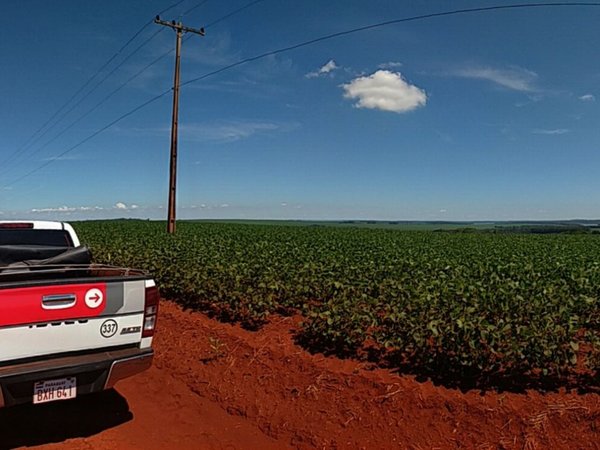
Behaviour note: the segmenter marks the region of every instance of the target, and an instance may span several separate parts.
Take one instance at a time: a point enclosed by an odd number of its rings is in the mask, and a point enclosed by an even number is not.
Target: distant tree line
[[[600,226],[586,226],[578,224],[537,224],[527,225],[503,225],[492,228],[485,228],[479,229],[471,227],[464,227],[453,229],[435,229],[434,232],[459,233],[477,233],[510,234],[595,234],[600,233]]]

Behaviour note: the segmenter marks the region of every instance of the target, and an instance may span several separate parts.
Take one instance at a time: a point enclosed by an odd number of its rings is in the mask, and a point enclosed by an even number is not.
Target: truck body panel
[[[68,224],[57,222],[12,222],[0,221],[0,407],[29,402],[39,403],[72,398],[79,395],[113,387],[117,381],[146,369],[151,365],[153,354],[151,347],[159,299],[158,292],[154,282],[145,271],[93,264],[88,249],[79,246],[79,240],[74,231]],[[32,255],[41,255],[44,259],[27,259]],[[56,230],[63,234],[55,235]]]

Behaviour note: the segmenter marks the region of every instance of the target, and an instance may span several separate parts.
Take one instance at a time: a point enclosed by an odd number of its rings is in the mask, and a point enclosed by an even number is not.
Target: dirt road
[[[596,393],[529,393],[462,392],[370,367],[355,361],[346,361],[309,354],[294,343],[293,336],[299,318],[275,318],[258,333],[210,320],[202,314],[185,312],[173,303],[163,302],[161,309],[155,363],[150,371],[119,383],[116,390],[67,402],[0,410],[0,449],[36,446],[46,449],[164,449],[375,448],[407,448],[530,449],[555,448],[600,449],[600,395]]]
[[[193,394],[184,383],[173,378],[163,371],[153,368],[148,372],[133,379],[120,382],[118,389],[71,402],[49,404],[38,407],[28,406],[0,413],[1,449],[37,445],[41,448],[54,449],[194,449],[281,448],[275,441],[262,433],[258,428],[238,417],[230,415],[217,405],[203,397]]]

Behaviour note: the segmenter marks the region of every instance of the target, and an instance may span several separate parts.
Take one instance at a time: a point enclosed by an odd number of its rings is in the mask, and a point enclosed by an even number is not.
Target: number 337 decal
[[[109,338],[115,335],[118,329],[117,321],[110,319],[105,321],[101,324],[100,331],[101,335],[105,338]]]

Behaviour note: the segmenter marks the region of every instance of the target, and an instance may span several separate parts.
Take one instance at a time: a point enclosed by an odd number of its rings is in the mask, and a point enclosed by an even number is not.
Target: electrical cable
[[[137,72],[103,98],[91,108],[59,133],[46,142],[32,153],[28,156],[31,158],[37,154],[43,149],[53,142],[88,116],[111,98],[122,89],[152,66],[160,61],[172,53],[175,49],[171,49],[155,59]]]
[[[347,30],[329,34],[293,45],[267,52],[241,60],[196,78],[191,79],[181,83],[180,87],[196,82],[230,69],[235,67],[267,57],[283,53],[324,41],[338,37],[356,33],[399,23],[415,21],[439,17],[480,12],[486,12],[496,10],[500,10],[522,8],[532,8],[554,6],[566,7],[569,6],[600,6],[600,2],[562,2],[560,3],[546,3],[524,4],[502,5],[486,7],[463,9],[415,16],[387,21]]]
[[[28,158],[31,158],[49,145],[98,108],[119,91],[149,68],[174,51],[175,50],[171,49],[147,65],[102,99],[94,106],[74,121],[45,143],[30,154]],[[119,69],[126,62],[160,33],[164,31],[164,28],[160,28],[152,35],[131,52],[116,66],[101,79],[98,83],[58,118],[52,126],[48,128],[33,141],[29,145],[33,145],[43,137],[65,117],[78,106],[107,79]],[[210,0],[204,0],[197,3],[182,14],[183,16],[192,10],[200,7]],[[151,20],[118,51],[120,52],[149,24],[154,22]],[[161,11],[161,13],[176,6],[186,0],[182,0]],[[6,173],[7,169],[5,165],[5,170],[0,172],[0,174]]]
[[[71,112],[81,104],[85,100],[105,81],[121,67],[127,61],[160,33],[165,30],[162,28],[156,31],[153,35],[143,42],[135,49],[131,52],[117,65],[101,79],[83,96],[59,117],[58,118],[51,127],[49,127],[28,145],[32,146],[52,130],[56,126]],[[34,152],[37,153],[42,148],[43,148],[49,143],[47,143]],[[63,131],[58,134],[63,134]]]
[[[159,15],[159,16],[163,14],[169,10],[174,8],[184,2],[186,0],[180,0],[175,3],[158,12],[157,15]],[[153,21],[153,18],[149,23],[150,25]],[[209,0],[205,0],[207,1]]]
[[[71,112],[81,104],[85,100],[101,85],[120,68],[132,57],[136,54],[159,34],[164,31],[164,28],[160,28],[131,52],[116,66],[109,72],[84,95],[57,119],[52,126],[48,128],[27,146],[33,145],[49,132],[53,128],[59,123]],[[149,25],[153,23],[153,20],[149,20],[125,45],[122,46],[117,55],[128,45]],[[39,153],[39,150],[45,147],[59,136],[72,127],[74,123],[78,123],[83,117],[81,117],[33,153]],[[188,12],[201,6],[210,0],[203,0],[190,8],[181,15],[185,16]],[[186,1],[182,0],[162,10],[159,15]],[[159,57],[155,62],[147,66],[147,68],[151,66],[163,58]],[[120,86],[123,87],[131,81],[130,79]],[[89,111],[84,116],[89,115]],[[105,103],[102,100],[100,104]],[[95,106],[92,110],[96,110]],[[112,93],[109,97],[113,95]]]
[[[538,3],[522,4],[500,5],[485,7],[461,9],[415,16],[386,21],[329,34],[286,47],[260,54],[256,56],[247,58],[179,84],[182,87],[191,84],[238,66],[270,56],[286,52],[338,37],[395,24],[447,16],[499,10],[552,7],[600,7],[600,2],[561,2],[559,3]],[[3,189],[11,186],[47,166],[56,160],[82,145],[105,130],[171,92],[171,88],[147,101],[121,116],[64,151],[50,160],[4,186]]]
[[[115,53],[98,69],[96,71],[73,95],[61,106],[37,129],[34,132],[24,143],[0,163],[0,167],[11,161],[15,156],[32,143],[32,140],[62,112],[89,84],[112,62],[123,52],[125,48],[139,36],[147,27],[153,23],[153,20],[150,20],[143,25],[121,46],[119,50]],[[162,14],[184,2],[186,0],[178,0],[158,13]]]
[[[206,29],[215,25],[229,18],[250,7],[254,5],[263,1],[265,0],[255,0],[233,11],[222,17],[215,20],[204,26],[205,30]]]
[[[173,89],[169,89],[150,99],[133,109],[119,117],[72,146],[68,148],[61,153],[49,159],[43,164],[35,168],[14,180],[11,184],[3,186],[4,189],[28,177],[34,173],[46,167],[95,137],[95,136],[110,128],[119,122],[168,94]]]
[[[182,13],[182,17],[186,16],[188,14],[192,11],[198,8],[199,8],[208,2],[210,0],[204,0],[198,3],[186,10]]]

